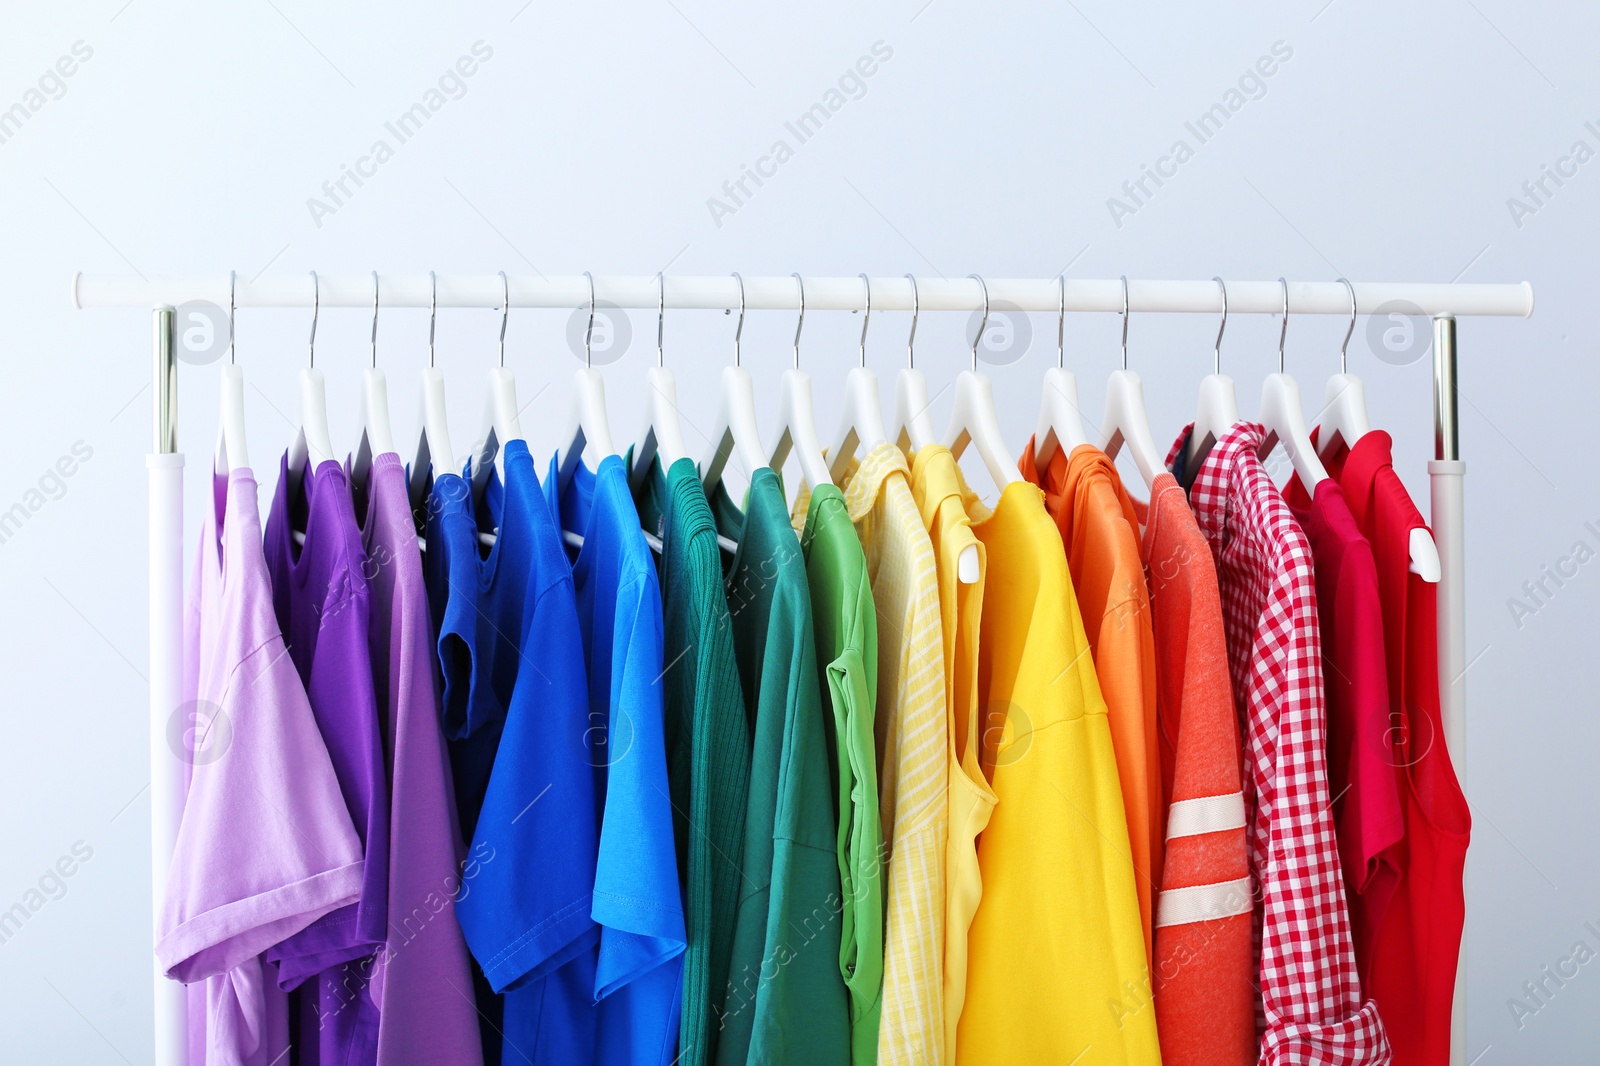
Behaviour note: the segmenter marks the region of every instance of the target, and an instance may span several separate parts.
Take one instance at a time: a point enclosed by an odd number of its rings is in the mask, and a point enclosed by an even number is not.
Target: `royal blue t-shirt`
[[[591,916],[598,834],[594,801],[594,763],[584,658],[570,569],[524,441],[504,445],[505,483],[492,476],[474,515],[467,481],[446,473],[435,481],[428,524],[429,592],[440,627],[439,653],[444,682],[444,715],[464,835],[472,840],[456,910],[469,947],[490,989],[505,996],[485,1027],[486,1062],[570,1064],[593,1061],[597,1016],[592,993],[599,930]],[[478,547],[478,528],[498,532],[486,555]]]
[[[579,625],[587,657],[590,724],[598,741],[595,781],[600,823],[592,914],[601,927],[593,994],[599,1005],[599,1034],[595,1061],[606,1066],[667,1065],[676,1060],[685,933],[664,742],[662,606],[652,553],[641,528],[621,457],[606,456],[592,474],[580,464],[558,499],[555,460],[545,483],[545,494],[563,529],[584,537],[573,563]],[[693,663],[676,663],[666,668],[693,669]]]

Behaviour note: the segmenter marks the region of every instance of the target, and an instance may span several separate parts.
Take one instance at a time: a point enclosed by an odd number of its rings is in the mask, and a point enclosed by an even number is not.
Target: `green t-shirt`
[[[743,516],[719,484],[711,501],[720,532],[739,543],[724,579],[738,665],[754,737],[744,841],[742,886],[716,1060],[719,1066],[789,1062],[839,1066],[850,1063],[850,1002],[839,968],[843,900],[837,856],[829,758],[814,650],[810,598],[799,543],[789,524],[781,482],[772,470],[754,471]]]
[[[824,698],[830,707],[838,815],[836,849],[844,902],[839,966],[851,996],[852,1066],[872,1066],[876,1061],[883,969],[883,845],[878,803],[874,722],[877,675],[876,617],[865,555],[841,491],[831,483],[812,489],[801,546],[805,557]]]
[[[743,839],[751,761],[751,740],[736,660],[715,523],[693,461],[680,457],[664,475],[656,459],[634,493],[642,525],[658,534],[662,542],[658,571],[662,589],[665,734],[668,775],[688,943],[683,963],[679,1066],[706,1066],[714,1061],[719,1029],[717,1019],[727,985],[735,916],[741,892]]]

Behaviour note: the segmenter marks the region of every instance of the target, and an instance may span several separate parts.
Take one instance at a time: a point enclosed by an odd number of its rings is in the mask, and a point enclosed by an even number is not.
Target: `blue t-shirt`
[[[485,1010],[485,1062],[569,1064],[591,1061],[597,1032],[592,990],[599,930],[591,916],[597,845],[593,740],[589,728],[589,703],[571,572],[524,441],[504,445],[505,484],[492,477],[474,516],[467,482],[448,473],[437,478],[430,502],[427,561],[430,598],[439,627],[439,654],[444,683],[444,718],[464,835],[472,841],[456,907],[463,934],[489,988],[506,996]],[[478,550],[479,523],[498,534],[486,557]]]
[[[669,1064],[676,1060],[685,933],[664,742],[662,607],[653,557],[640,525],[621,457],[606,456],[593,474],[580,464],[558,499],[555,460],[545,483],[546,498],[564,528],[585,538],[573,562],[579,624],[587,657],[590,725],[596,740],[595,781],[600,824],[592,913],[601,930],[593,990],[600,1014],[596,1062],[603,1064]],[[669,665],[692,670],[693,662]]]

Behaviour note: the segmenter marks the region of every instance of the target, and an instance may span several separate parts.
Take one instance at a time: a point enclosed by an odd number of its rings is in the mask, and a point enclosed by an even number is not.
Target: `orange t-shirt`
[[[1128,829],[1148,960],[1153,950],[1153,897],[1162,877],[1162,787],[1156,718],[1156,661],[1149,600],[1137,534],[1137,517],[1112,462],[1097,448],[1082,444],[1067,455],[1057,447],[1042,477],[1035,461],[1034,442],[1030,439],[1018,464],[1023,477],[1045,490],[1047,509],[1059,528],[1108,714]]]

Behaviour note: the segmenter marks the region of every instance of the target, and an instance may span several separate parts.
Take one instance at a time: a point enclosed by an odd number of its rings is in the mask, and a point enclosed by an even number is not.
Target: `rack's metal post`
[[[165,897],[168,872],[182,810],[185,777],[178,747],[170,742],[172,719],[181,712],[182,578],[182,485],[184,457],[177,449],[177,374],[173,307],[160,306],[153,312],[153,451],[147,457],[149,500],[149,685],[151,833],[153,928],[158,928]],[[187,1066],[185,987],[166,978],[154,961],[154,1045],[156,1066]]]
[[[1433,531],[1441,561],[1441,577],[1437,594],[1437,605],[1441,709],[1447,748],[1459,782],[1465,790],[1465,623],[1463,479],[1466,465],[1460,460],[1457,391],[1456,319],[1444,314],[1433,319],[1435,458],[1429,464]],[[1453,1007],[1451,1063],[1461,1066],[1466,1062],[1466,947],[1464,934],[1458,961]]]

